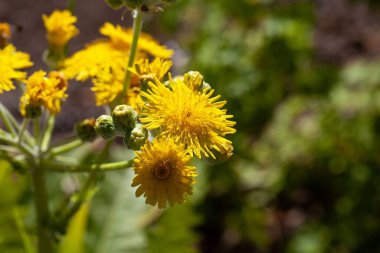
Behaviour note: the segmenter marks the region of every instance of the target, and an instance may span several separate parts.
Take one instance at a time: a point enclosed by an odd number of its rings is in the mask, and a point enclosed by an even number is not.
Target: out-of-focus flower
[[[125,68],[122,66],[115,66],[110,68],[110,70],[103,70],[98,72],[96,77],[92,79],[94,86],[90,89],[95,93],[96,105],[99,106],[109,104],[113,102],[118,96],[121,92],[123,88],[123,83],[125,75]],[[130,85],[126,95],[123,99],[123,103],[130,105],[137,111],[139,111],[139,103],[141,102],[140,93],[140,89],[138,81],[138,77],[136,75],[132,75]]]
[[[152,205],[158,205],[158,208],[166,208],[167,201],[171,207],[174,203],[183,203],[186,194],[192,194],[192,184],[195,182],[194,177],[196,176],[195,167],[186,165],[190,159],[190,157],[182,146],[178,145],[171,139],[166,139],[154,138],[153,143],[147,142],[141,149],[141,151],[136,152],[136,157],[134,160],[134,169],[136,176],[133,180],[132,185],[133,187],[137,186],[136,195],[138,197],[142,195],[146,198],[146,203]]]
[[[170,89],[156,79],[155,82],[149,82],[150,89],[146,92],[142,92],[141,95],[146,98],[146,102],[143,106],[140,121],[145,124],[144,126],[149,129],[160,129],[160,136],[165,136],[172,139],[177,143],[185,145],[191,156],[195,155],[200,158],[202,156],[215,158],[214,152],[223,152],[225,146],[232,143],[223,137],[228,134],[232,134],[237,131],[233,128],[235,122],[228,120],[234,116],[226,114],[226,109],[222,109],[227,101],[218,101],[220,96],[211,97],[214,92],[211,88],[200,91],[195,91],[181,79],[170,81]]]
[[[11,90],[15,88],[12,79],[20,80],[24,80],[26,76],[26,72],[17,71],[20,69],[28,67],[34,65],[30,60],[30,56],[25,53],[16,51],[16,49],[13,45],[9,44],[4,49],[0,49],[0,93]]]
[[[100,29],[101,34],[110,37],[107,39],[98,40],[90,44],[84,49],[77,52],[65,61],[64,65],[65,67],[64,71],[68,78],[74,78],[77,80],[83,81],[92,77],[96,77],[99,72],[104,71],[112,71],[113,68],[123,66],[124,70],[128,61],[132,39],[132,30],[123,28],[119,26],[115,26],[109,23],[105,23]],[[145,34],[141,34],[139,39],[138,50],[136,60],[145,58],[146,54],[163,58],[169,58],[173,53],[173,51],[161,45],[149,35]]]
[[[23,95],[20,100],[20,112],[24,117],[28,117],[27,108],[34,108],[42,106],[46,108],[50,113],[55,114],[59,113],[61,109],[61,100],[67,97],[66,91],[67,89],[67,81],[63,74],[59,72],[50,72],[48,77],[46,77],[46,73],[43,71],[37,71],[29,77],[26,83],[26,87]]]
[[[11,28],[9,24],[8,23],[0,22],[0,49],[4,48],[8,44],[11,37]]]
[[[50,46],[55,47],[62,47],[79,32],[77,28],[74,25],[78,19],[67,10],[60,11],[56,9],[50,16],[44,15],[42,16],[47,32],[47,39]]]

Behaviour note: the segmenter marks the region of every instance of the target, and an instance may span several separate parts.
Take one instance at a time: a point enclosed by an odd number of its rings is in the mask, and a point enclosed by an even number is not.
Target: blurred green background
[[[375,1],[325,0],[312,1],[292,0],[179,0],[162,13],[147,16],[144,30],[154,35],[176,51],[174,72],[178,74],[197,69],[227,102],[227,109],[237,123],[237,134],[231,137],[235,150],[232,159],[222,164],[212,165],[202,161],[195,161],[200,171],[194,193],[185,204],[162,211],[144,205],[143,199],[136,199],[130,186],[131,172],[113,172],[107,175],[101,189],[92,202],[89,210],[87,224],[83,220],[75,225],[84,245],[76,246],[66,238],[74,253],[84,252],[109,253],[125,252],[204,253],[317,253],[380,252],[380,8]],[[27,180],[3,164],[0,175],[0,231],[0,252],[22,252],[23,234],[33,222],[30,208],[31,194]],[[51,197],[64,195],[63,190],[81,178],[51,174]],[[126,159],[125,151],[121,148],[115,150],[115,159]],[[112,12],[113,18],[118,19],[122,12]],[[99,1],[97,8],[108,8],[103,2]],[[19,226],[23,216],[26,221],[25,228]],[[81,233],[80,227],[87,225],[87,232]],[[27,51],[20,43],[19,50]]]

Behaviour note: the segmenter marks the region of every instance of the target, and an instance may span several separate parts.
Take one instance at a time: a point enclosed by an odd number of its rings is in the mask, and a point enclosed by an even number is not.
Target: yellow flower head
[[[24,94],[20,100],[20,111],[23,116],[26,116],[26,108],[29,106],[44,106],[50,113],[55,114],[61,111],[61,99],[68,97],[66,93],[67,87],[67,81],[63,74],[59,72],[50,72],[48,77],[45,77],[46,73],[43,71],[37,71],[29,77],[26,82],[26,86]]]
[[[171,89],[167,87],[158,80],[149,83],[150,89],[148,92],[142,92],[142,96],[146,98],[146,102],[143,106],[140,120],[147,129],[160,129],[160,136],[166,136],[175,140],[176,143],[184,144],[191,156],[195,155],[200,158],[203,156],[215,158],[214,152],[224,152],[226,146],[232,143],[223,137],[227,134],[231,134],[235,133],[234,127],[235,122],[228,120],[234,116],[226,114],[226,110],[221,108],[227,103],[224,101],[217,102],[220,96],[211,97],[214,92],[211,88],[199,92],[194,90],[182,80],[170,80]]]
[[[140,197],[143,193],[147,204],[154,205],[158,204],[158,208],[165,208],[168,201],[171,207],[174,203],[183,203],[186,194],[192,194],[192,184],[195,182],[194,177],[196,176],[195,167],[186,165],[190,159],[190,157],[182,146],[178,146],[172,139],[166,139],[154,138],[153,143],[147,142],[141,149],[141,151],[136,152],[136,157],[134,161],[134,169],[136,176],[133,180],[132,187],[138,186],[135,196]]]
[[[120,26],[119,25],[115,26],[110,23],[105,23],[100,29],[100,33],[104,35],[109,37],[111,44],[116,48],[120,50],[125,50],[129,49],[132,43],[132,39],[133,35],[132,29],[126,29]],[[154,38],[147,34],[141,33],[139,38],[138,45],[138,50],[149,54],[156,57],[165,58],[169,58],[173,55],[173,51],[159,44]]]
[[[4,49],[0,49],[0,94],[5,91],[11,90],[15,88],[11,79],[22,80],[26,77],[26,72],[17,71],[20,69],[28,67],[34,64],[30,61],[30,57],[28,54],[16,51],[16,49],[13,45],[9,44]]]
[[[43,15],[44,24],[47,30],[47,37],[48,41],[51,46],[60,47],[64,46],[68,41],[78,34],[78,29],[74,25],[78,19],[67,10],[61,11],[56,10],[49,16]]]
[[[4,23],[0,22],[0,49],[5,47],[8,43],[11,37],[11,28],[9,24],[8,23]]]
[[[140,79],[147,80],[153,80],[155,76],[157,79],[162,80],[165,75],[169,70],[171,67],[173,63],[171,60],[164,60],[159,58],[155,58],[150,64],[148,60],[149,59],[144,59],[135,64],[134,68],[131,68],[130,71],[138,75]]]
[[[119,26],[114,26],[110,23],[106,23],[100,28],[100,32],[104,35],[108,36],[110,38],[95,41],[86,46],[83,50],[78,51],[64,62],[64,73],[69,78],[76,78],[76,80],[83,81],[87,80],[88,78],[97,77],[99,72],[109,71],[116,66],[124,66],[128,60],[130,51],[130,47],[132,43],[132,35],[131,30],[126,29]],[[138,43],[138,51],[136,56],[136,60],[145,58],[147,53],[148,54],[159,57],[166,58],[170,57],[174,52],[162,46],[147,34],[141,34]]]

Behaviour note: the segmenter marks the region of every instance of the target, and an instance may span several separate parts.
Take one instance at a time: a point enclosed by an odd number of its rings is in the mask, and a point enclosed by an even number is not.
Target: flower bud
[[[233,148],[232,144],[228,143],[229,144],[224,144],[220,151],[221,152],[214,152],[213,154],[215,155],[215,159],[211,157],[207,157],[206,160],[212,164],[218,164],[226,161],[230,159],[230,158],[233,154]]]
[[[125,3],[125,1],[123,0],[106,0],[106,2],[110,7],[114,9],[118,9],[122,7]]]
[[[30,104],[30,103],[26,105],[25,106],[23,110],[24,110],[23,116],[26,118],[28,118],[32,119],[37,118],[41,115],[42,111],[42,109],[40,105],[38,105]]]
[[[75,131],[77,136],[80,140],[85,141],[91,142],[94,141],[97,136],[97,134],[95,130],[95,122],[96,122],[94,118],[90,118],[92,119],[86,119],[82,121],[77,123],[75,127]]]
[[[112,113],[112,117],[116,130],[120,132],[125,136],[125,134],[129,132],[135,127],[137,118],[137,114],[133,107],[128,105],[122,104],[124,105],[119,105],[115,107]]]
[[[105,139],[107,140],[111,139],[115,136],[116,132],[112,117],[108,115],[100,115],[102,116],[98,117],[95,123],[95,129],[97,133]]]
[[[184,82],[190,87],[194,90],[198,90],[202,89],[202,85],[204,80],[203,74],[202,76],[198,71],[190,71],[184,74]]]
[[[7,23],[0,23],[0,49],[4,48],[5,46],[9,44],[9,41],[11,37],[11,28],[9,24]]]
[[[130,149],[134,150],[138,150],[143,146],[146,141],[148,137],[148,133],[147,129],[143,128],[141,124],[137,124],[135,128],[129,133],[131,134],[127,134],[125,138],[123,139],[126,146]]]

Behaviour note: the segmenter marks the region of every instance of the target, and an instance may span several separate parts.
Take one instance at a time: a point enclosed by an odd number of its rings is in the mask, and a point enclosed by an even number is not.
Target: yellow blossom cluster
[[[23,116],[26,117],[28,116],[28,108],[34,108],[42,106],[46,108],[50,113],[55,114],[61,111],[61,100],[67,97],[66,91],[67,89],[67,81],[63,74],[59,72],[54,71],[49,73],[48,77],[46,77],[46,72],[42,71],[38,71],[33,74],[27,79],[24,93],[20,100],[20,111]]]
[[[103,125],[113,130],[111,138],[120,134],[116,123],[132,122],[128,131],[122,133],[125,140],[135,143],[126,143],[127,147],[135,150],[134,171],[136,175],[132,183],[132,187],[137,187],[136,196],[144,195],[147,204],[156,205],[160,208],[184,202],[187,195],[192,193],[192,186],[195,182],[196,168],[188,164],[193,157],[221,160],[231,157],[233,149],[232,142],[225,137],[236,132],[234,128],[235,122],[231,121],[232,115],[228,115],[224,107],[227,101],[221,101],[219,95],[214,95],[214,90],[203,81],[203,77],[200,73],[193,71],[173,79],[168,72],[173,63],[169,58],[173,55],[173,51],[160,44],[148,34],[141,34],[138,40],[135,63],[132,67],[132,61],[129,57],[137,46],[133,42],[133,30],[106,23],[100,28],[100,33],[107,37],[93,42],[63,61],[61,72],[53,71],[48,74],[42,70],[35,72],[25,80],[27,74],[18,70],[32,65],[27,54],[19,52],[10,44],[0,50],[0,93],[13,89],[13,79],[25,82],[24,93],[20,100],[20,111],[23,116],[29,118],[38,117],[42,106],[53,115],[61,111],[61,101],[67,97],[67,78],[79,81],[91,80],[93,84],[92,90],[95,95],[97,105],[116,106],[116,101],[129,104],[119,107],[126,110],[121,113],[101,116]],[[49,16],[44,15],[43,18],[46,29],[49,46],[63,47],[78,31],[74,24],[78,20],[68,11],[55,11]],[[99,122],[93,124],[96,131],[102,126]],[[154,57],[154,61],[149,61],[149,57]],[[121,117],[117,121],[114,117]],[[164,80],[168,74],[168,80]]]
[[[127,69],[126,62],[128,62],[132,40],[132,30],[123,28],[119,25],[115,26],[109,23],[105,23],[100,29],[100,33],[108,37],[107,39],[103,39],[97,40],[91,43],[85,48],[77,52],[66,60],[64,64],[64,72],[68,78],[74,78],[80,81],[84,81],[91,78],[94,85],[92,91],[95,93],[96,103],[98,105],[110,104],[119,95],[122,90],[125,73]],[[161,45],[153,38],[146,34],[141,34],[139,39],[136,60],[140,61],[149,55],[158,57],[167,58],[172,57],[173,51]],[[126,103],[135,106],[139,99],[139,87],[138,78],[132,76],[131,89],[127,91],[125,99]]]
[[[164,208],[167,200],[171,206],[174,202],[183,203],[186,194],[191,194],[191,186],[194,182],[195,168],[189,170],[186,164],[194,155],[200,158],[204,157],[210,159],[224,159],[232,156],[232,144],[224,135],[236,133],[234,128],[235,122],[231,121],[232,115],[228,115],[226,109],[222,109],[227,101],[218,101],[221,96],[213,96],[214,90],[210,88],[202,89],[203,77],[190,72],[184,76],[173,79],[171,78],[165,84],[159,79],[160,75],[154,74],[149,74],[149,89],[141,93],[144,102],[141,107],[140,120],[144,128],[156,131],[156,136],[153,143],[147,142],[141,151],[136,152],[135,167],[136,176],[131,186],[139,186],[136,192],[136,196],[144,195],[148,204],[154,205],[158,204],[158,208]],[[150,73],[155,64],[145,62],[133,68],[142,76]],[[166,70],[166,64],[161,64],[161,70]],[[153,71],[159,73],[161,71]]]

